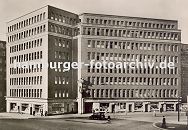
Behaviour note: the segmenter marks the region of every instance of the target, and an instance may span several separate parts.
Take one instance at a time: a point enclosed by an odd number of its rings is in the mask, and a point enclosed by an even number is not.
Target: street
[[[91,123],[87,123],[77,122],[73,120],[59,119],[2,119],[0,121],[0,130],[157,130],[157,128],[153,128],[152,123],[138,121],[122,120],[112,120],[111,124],[107,124]]]

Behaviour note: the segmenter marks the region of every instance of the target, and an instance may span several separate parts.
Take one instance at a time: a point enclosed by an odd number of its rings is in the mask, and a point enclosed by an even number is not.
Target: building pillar
[[[148,104],[148,112],[152,111],[151,110],[151,106],[149,102]]]
[[[145,112],[145,108],[146,102],[143,102],[143,112]]]
[[[112,98],[114,98],[114,89],[112,89]]]
[[[99,89],[99,98],[101,98],[101,89]]]
[[[135,103],[133,101],[132,106],[132,112],[134,112],[135,108]]]
[[[176,111],[177,107],[176,109],[177,103],[174,103],[174,111]]]
[[[127,89],[125,89],[125,98],[127,98]]]
[[[123,89],[121,89],[120,94],[120,98],[123,98]]]
[[[106,91],[108,90],[104,89],[103,93],[104,92],[105,93],[103,94],[105,99],[106,95]]]
[[[117,98],[121,98],[119,97],[120,91],[119,93],[120,89],[117,89]]]
[[[112,107],[113,103],[109,103],[109,105],[108,112],[112,113]]]
[[[8,100],[6,103],[6,112],[10,112],[10,102]]]
[[[108,98],[111,98],[110,91],[110,89],[107,89],[108,93]]]
[[[94,89],[94,98],[97,98],[97,89]]]

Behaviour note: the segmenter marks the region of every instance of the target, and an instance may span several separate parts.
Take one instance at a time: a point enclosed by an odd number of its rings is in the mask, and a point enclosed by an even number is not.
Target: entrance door
[[[30,107],[30,115],[32,115],[32,107]]]
[[[129,104],[129,112],[132,112],[132,104]]]
[[[148,112],[148,104],[145,104],[145,112]]]
[[[69,112],[69,104],[67,104],[67,112]]]
[[[115,111],[115,104],[113,104],[112,107],[112,113],[116,112]]]
[[[92,113],[92,109],[93,103],[87,102],[85,104],[85,113]]]

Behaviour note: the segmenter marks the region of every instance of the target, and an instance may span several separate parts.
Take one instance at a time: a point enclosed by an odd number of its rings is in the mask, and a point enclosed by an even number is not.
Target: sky
[[[179,29],[182,30],[182,43],[187,43],[188,45],[188,0],[0,0],[0,40],[6,40],[6,22],[7,22],[18,17],[37,9],[47,5],[49,5],[78,14],[85,13],[92,13],[105,14],[125,16],[143,17],[164,19],[177,20],[178,20]]]

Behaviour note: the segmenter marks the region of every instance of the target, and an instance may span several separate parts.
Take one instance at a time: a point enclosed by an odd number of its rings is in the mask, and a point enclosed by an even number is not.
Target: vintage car
[[[105,116],[105,112],[95,112],[97,113],[93,113],[90,117],[89,115],[89,119],[96,120],[105,120],[106,119]]]

